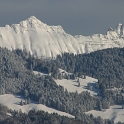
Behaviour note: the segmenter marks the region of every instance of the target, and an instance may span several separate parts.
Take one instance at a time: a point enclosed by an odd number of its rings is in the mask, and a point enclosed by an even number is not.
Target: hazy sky
[[[4,26],[7,24],[19,23],[19,22],[28,18],[33,15],[34,16],[35,16],[43,22],[49,25],[61,25],[67,33],[74,35],[81,35],[79,34],[85,35],[89,35],[97,33],[100,33],[105,34],[109,27],[115,28],[118,23],[120,23],[124,24],[124,0],[0,0],[0,26]]]

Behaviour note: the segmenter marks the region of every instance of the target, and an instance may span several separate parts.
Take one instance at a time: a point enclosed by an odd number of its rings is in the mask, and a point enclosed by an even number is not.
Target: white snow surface
[[[91,95],[97,95],[97,94],[99,91],[99,89],[96,89],[95,85],[96,87],[96,82],[98,82],[98,79],[95,79],[91,77],[86,76],[86,79],[79,78],[80,83],[80,87],[76,86],[78,85],[77,81],[78,77],[74,80],[68,79],[64,79],[58,80],[60,79],[55,80],[57,79],[53,80],[57,83],[56,84],[64,87],[65,90],[66,88],[68,92],[76,92],[77,91],[79,93],[83,92],[81,91],[86,91],[90,92]],[[44,76],[48,75],[49,74],[45,74],[37,71],[33,71],[35,75]],[[59,67],[59,72],[61,73],[65,72],[64,73],[72,75],[71,74],[73,73],[70,73],[60,68]],[[93,90],[88,90],[87,85],[88,87],[88,83],[91,85],[92,89]]]
[[[24,101],[24,100],[21,96],[17,96],[10,94],[6,94],[4,95],[0,95],[0,103],[6,106],[10,109],[14,110],[18,110],[18,112],[21,108],[22,112],[27,113],[28,113],[29,110],[35,109],[37,112],[37,110],[41,110],[45,111],[49,113],[59,113],[57,114],[64,116],[62,115],[72,118],[73,118],[75,117],[67,113],[56,110],[52,108],[50,108],[46,106],[41,104],[37,104],[34,102],[32,102],[29,104],[21,106],[20,104],[21,100]]]
[[[74,36],[71,35],[66,33],[61,26],[49,26],[45,24],[32,15],[31,17],[26,20],[21,22],[18,24],[7,25],[4,27],[0,27],[0,45],[1,47],[5,47],[11,50],[17,48],[21,49],[25,49],[30,52],[36,56],[41,57],[56,57],[56,55],[66,52],[77,54],[84,53],[89,53],[94,51],[108,48],[119,47],[124,47],[124,32],[123,25],[119,23],[114,31],[111,27],[107,32],[106,35],[99,34],[95,34],[91,36],[84,36],[80,35]]]
[[[33,71],[34,74],[40,76],[47,76],[49,74],[42,73],[37,71]]]
[[[95,88],[96,82],[98,82],[98,80],[90,77],[86,76],[86,79],[79,78],[80,83],[80,87],[76,86],[78,85],[77,80],[78,79],[73,80],[69,79],[70,80],[65,79],[59,80],[55,80],[55,81],[58,85],[62,86],[66,89],[67,89],[68,92],[76,92],[77,91],[79,93],[83,92],[81,91],[86,91],[90,92],[91,95],[98,95],[96,94],[100,91],[99,90]],[[89,82],[92,88],[92,90],[88,90],[87,87],[87,86]]]
[[[108,109],[100,111],[92,110],[88,112],[84,112],[87,114],[93,114],[93,116],[98,117],[99,116],[103,118],[104,119],[110,119],[114,121],[115,123],[120,122],[118,121],[124,122],[124,108],[123,110],[121,105],[114,105],[109,108],[111,109]]]

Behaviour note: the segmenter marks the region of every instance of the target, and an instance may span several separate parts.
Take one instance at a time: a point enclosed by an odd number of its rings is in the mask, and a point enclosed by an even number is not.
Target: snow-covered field
[[[64,79],[58,80],[60,79],[54,80],[57,84],[57,85],[61,85],[62,86],[66,89],[68,90],[66,91],[72,92],[76,92],[77,91],[79,93],[83,92],[81,91],[86,91],[90,92],[91,95],[97,95],[97,94],[99,91],[100,90],[95,88],[96,82],[98,82],[98,80],[91,77],[86,76],[86,79],[79,78],[80,83],[80,87],[78,87],[77,79],[73,80],[69,79]],[[48,75],[49,74],[42,73],[37,71],[33,71],[35,75],[44,76]],[[70,75],[73,73],[68,73],[68,72],[64,70],[59,68],[59,72],[62,73],[63,72],[67,74],[71,74]],[[88,82],[92,88],[92,90],[88,90]]]
[[[119,121],[124,122],[124,108],[123,110],[121,105],[114,105],[109,108],[111,109],[108,109],[100,111],[92,110],[88,112],[85,113],[90,114],[94,114],[92,115],[96,117],[100,116],[105,119],[110,119],[114,121],[115,123]]]
[[[79,93],[83,92],[81,91],[86,91],[90,92],[91,95],[97,95],[97,94],[99,90],[95,88],[95,83],[99,80],[86,76],[86,79],[79,78],[80,83],[80,87],[76,86],[78,85],[77,80],[78,79],[72,80],[68,79],[70,80],[65,79],[59,80],[55,80],[55,81],[57,84],[62,86],[68,90],[66,91],[72,92],[76,92],[77,91]],[[92,90],[88,90],[87,86],[88,84],[89,82],[92,88]]]
[[[40,76],[47,76],[49,74],[42,73],[37,71],[33,71],[34,74]]]
[[[0,103],[6,106],[10,109],[14,110],[18,110],[18,112],[21,108],[22,112],[27,113],[28,113],[28,111],[33,109],[37,110],[41,110],[45,111],[49,113],[58,113],[60,115],[69,116],[67,117],[73,118],[75,117],[67,113],[63,112],[53,109],[41,104],[37,104],[33,102],[32,102],[29,104],[21,106],[20,104],[21,100],[25,101],[24,100],[21,96],[15,96],[11,94],[6,94],[4,95],[0,95]]]

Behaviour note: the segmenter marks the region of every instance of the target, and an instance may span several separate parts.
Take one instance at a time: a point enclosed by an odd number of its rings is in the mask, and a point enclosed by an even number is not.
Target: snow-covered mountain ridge
[[[20,24],[16,24],[10,25],[12,26],[7,25],[4,27],[0,27],[0,45],[1,47],[5,47],[11,50],[17,48],[21,49],[25,49],[35,55],[39,57],[43,56],[48,57],[56,57],[56,55],[66,52],[72,53],[76,54],[93,52],[94,51],[108,48],[117,47],[124,47],[124,28],[122,24],[118,24],[115,30],[111,28],[107,31],[106,35],[99,34],[95,34],[91,36],[84,36],[80,35],[74,36],[71,35],[66,33],[61,26],[47,26],[49,25],[43,23],[35,17],[33,16],[32,16],[26,20],[19,23]]]

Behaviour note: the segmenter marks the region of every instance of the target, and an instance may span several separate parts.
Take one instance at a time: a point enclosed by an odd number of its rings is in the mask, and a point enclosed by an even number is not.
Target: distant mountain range
[[[32,15],[31,17],[24,21],[22,21],[18,24],[12,24],[11,26],[7,25],[4,27],[0,27],[0,45],[1,47],[5,47],[11,50],[17,48],[21,49],[25,49],[36,56],[41,57],[41,56],[46,57],[56,57],[56,55],[66,52],[77,54],[84,53],[88,53],[99,50],[108,48],[119,47],[124,47],[124,28],[122,24],[118,24],[116,28],[116,29],[109,28],[106,34],[107,35],[100,34],[96,34],[89,36],[85,36],[79,35],[73,36],[65,32],[61,26],[49,26],[45,24]]]

